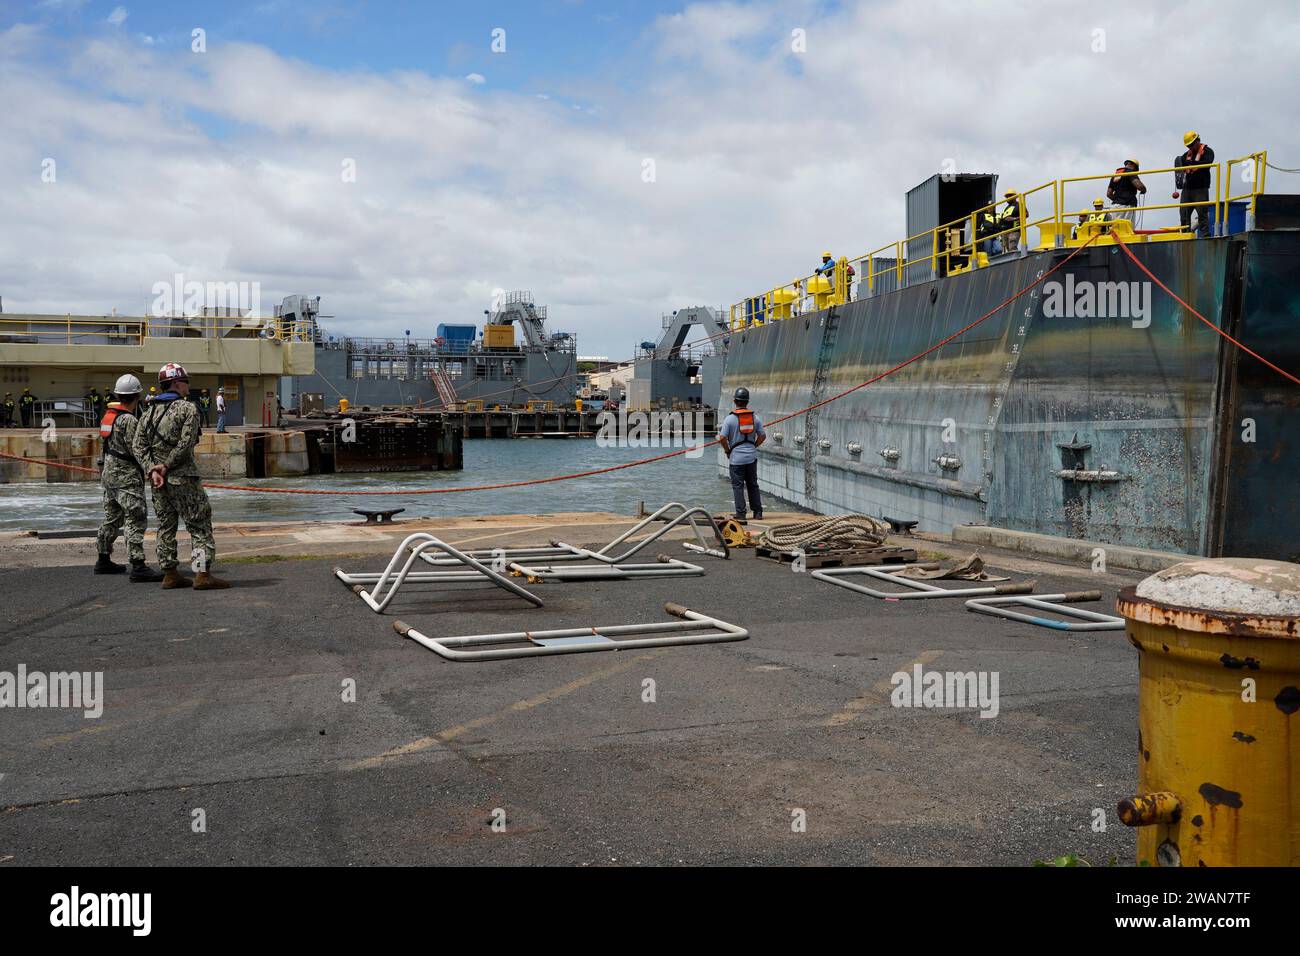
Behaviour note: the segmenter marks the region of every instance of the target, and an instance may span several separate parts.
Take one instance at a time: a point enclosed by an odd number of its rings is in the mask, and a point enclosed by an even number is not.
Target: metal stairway
[[[442,360],[437,360],[432,365],[430,376],[435,386],[440,402],[444,408],[450,408],[457,400],[456,390],[446,370]]]

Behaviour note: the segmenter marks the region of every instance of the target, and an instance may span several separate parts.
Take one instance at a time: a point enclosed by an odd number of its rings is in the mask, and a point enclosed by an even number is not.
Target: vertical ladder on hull
[[[457,399],[456,391],[444,366],[443,361],[439,359],[433,363],[430,374],[441,402],[444,408],[450,408]]]
[[[810,404],[816,404],[824,399],[837,334],[839,315],[838,310],[832,306],[827,312],[822,323],[822,339],[810,397]],[[817,490],[816,460],[820,450],[818,430],[818,420],[821,408],[814,408],[805,414],[804,471],[805,494],[808,507],[814,507]]]

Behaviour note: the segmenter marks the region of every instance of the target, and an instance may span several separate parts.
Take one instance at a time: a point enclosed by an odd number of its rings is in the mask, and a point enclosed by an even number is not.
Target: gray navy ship
[[[578,391],[576,336],[568,332],[547,332],[547,307],[536,305],[531,292],[517,291],[503,294],[488,313],[481,329],[473,324],[440,324],[433,338],[404,338],[384,339],[334,336],[322,329],[316,333],[315,373],[293,377],[289,405],[301,411],[335,406],[344,398],[352,408],[417,407],[431,411],[464,407],[480,401],[488,408],[542,407],[551,402],[556,409],[572,405]]]

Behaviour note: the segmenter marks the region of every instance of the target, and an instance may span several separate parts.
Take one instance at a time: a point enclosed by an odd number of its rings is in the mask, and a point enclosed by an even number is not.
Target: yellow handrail
[[[892,272],[896,289],[914,281],[916,267],[929,267],[925,279],[942,274],[949,275],[988,264],[981,247],[995,240],[1007,241],[1013,234],[1020,248],[1028,248],[1029,229],[1039,228],[1039,250],[1073,243],[1070,233],[1074,219],[1094,212],[1092,206],[1078,210],[1067,209],[1067,188],[1073,184],[1113,179],[1117,175],[1147,176],[1212,169],[1213,195],[1204,200],[1141,205],[1142,211],[1204,207],[1212,208],[1216,224],[1223,224],[1229,203],[1249,199],[1254,214],[1258,196],[1263,192],[1268,152],[1261,150],[1225,162],[1061,178],[1016,193],[1020,211],[1014,224],[981,234],[979,223],[985,212],[997,217],[997,208],[1007,206],[1006,199],[997,199],[957,219],[879,247],[860,256],[837,259],[829,289],[815,272],[741,300],[729,308],[729,325],[733,331],[762,325],[851,300],[853,289],[846,270],[854,266],[858,288],[874,296],[881,278]],[[1234,195],[1231,178],[1234,166],[1249,164],[1248,190]],[[1180,229],[1160,237],[1193,239],[1196,234]],[[1037,218],[1030,218],[1031,205],[1045,211]],[[911,257],[908,251],[919,248],[928,250]],[[1050,192],[1051,210],[1047,210],[1045,192]],[[1135,234],[1134,241],[1145,241],[1146,234]]]
[[[245,320],[210,316],[188,317],[179,322],[169,317],[73,316],[33,316],[0,314],[0,343],[18,344],[113,345],[141,346],[146,338],[163,337],[218,338],[232,331],[242,332],[248,337],[258,336],[285,342],[313,342],[313,332],[308,323],[295,322],[291,328],[283,327],[279,319],[259,320],[253,324],[244,325]],[[35,342],[22,342],[32,338]]]

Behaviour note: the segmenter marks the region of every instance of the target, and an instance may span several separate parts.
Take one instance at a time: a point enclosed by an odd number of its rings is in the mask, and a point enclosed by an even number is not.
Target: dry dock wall
[[[39,429],[27,431],[0,431],[0,452],[30,458],[58,460],[66,464],[95,469],[102,454],[98,431],[60,429],[52,442],[45,442]],[[196,450],[196,460],[203,477],[212,479],[247,476],[247,465],[244,433],[203,432]],[[35,463],[0,459],[0,483],[98,481],[98,475]],[[305,444],[301,433],[296,433],[303,448],[304,470],[281,474],[305,474]]]
[[[1047,288],[1040,286],[948,345],[886,379],[788,422],[772,426],[760,459],[760,483],[771,493],[823,513],[861,512],[919,521],[923,531],[946,532],[965,522],[1191,554],[1243,554],[1294,559],[1300,537],[1300,510],[1277,490],[1298,473],[1300,389],[1238,351],[1151,284],[1118,246],[1087,248],[1050,278],[1065,283],[1134,282],[1149,306],[1144,317],[1063,315],[1044,308]],[[753,393],[752,406],[769,421],[835,395],[891,368],[962,328],[1024,288],[1066,258],[1068,251],[1055,249],[737,333],[731,337],[723,394],[742,384]],[[1196,309],[1284,368],[1300,368],[1300,346],[1294,332],[1300,272],[1300,232],[1252,232],[1237,237],[1133,246],[1141,261]],[[1245,418],[1256,421],[1256,442],[1241,441]]]

